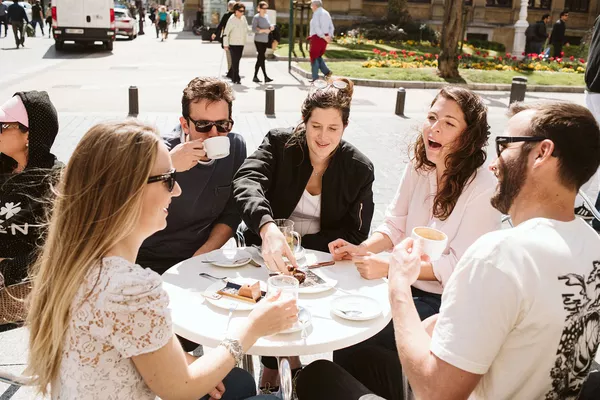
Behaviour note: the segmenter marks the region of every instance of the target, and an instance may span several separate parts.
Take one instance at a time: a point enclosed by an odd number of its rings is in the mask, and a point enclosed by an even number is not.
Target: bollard
[[[524,101],[525,97],[525,94],[527,86],[527,78],[522,76],[517,76],[512,78],[511,90],[510,94],[509,105],[515,102]]]
[[[266,87],[265,94],[266,92],[265,104],[265,114],[268,116],[275,116],[275,99],[274,88],[270,85]]]
[[[404,117],[404,111],[406,96],[406,92],[404,88],[399,88],[397,94],[395,113],[396,115]]]
[[[138,88],[135,86],[130,86],[129,89],[129,114],[127,115],[136,117],[139,113],[139,107]]]

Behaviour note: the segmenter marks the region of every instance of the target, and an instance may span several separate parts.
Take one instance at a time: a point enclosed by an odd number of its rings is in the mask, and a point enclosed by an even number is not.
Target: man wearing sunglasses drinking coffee
[[[233,92],[226,83],[216,78],[194,78],[183,91],[181,124],[165,140],[169,148],[177,180],[182,189],[182,194],[172,200],[167,219],[167,227],[147,239],[140,250],[137,261],[141,266],[150,268],[160,274],[178,262],[219,248],[231,238],[241,220],[231,194],[231,182],[235,173],[246,157],[246,145],[241,135],[231,132],[233,126],[232,113]]]

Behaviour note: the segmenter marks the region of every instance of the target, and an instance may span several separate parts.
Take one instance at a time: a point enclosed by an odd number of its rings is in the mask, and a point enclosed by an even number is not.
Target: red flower
[[[564,53],[562,50],[560,53],[561,57],[564,57]]]
[[[387,57],[388,53],[387,55],[387,52],[382,52],[381,55],[383,57]]]
[[[504,60],[503,59],[502,56],[499,56],[498,59],[500,61]]]
[[[517,59],[516,55],[515,57],[514,55],[512,58],[513,61],[516,61]]]
[[[484,58],[487,58],[489,55],[489,53],[485,52],[487,53],[484,53],[483,57],[484,55]]]
[[[437,60],[439,58],[439,54],[435,54],[435,59]]]
[[[585,59],[581,58],[579,60],[580,63],[584,64],[585,63]]]
[[[463,57],[459,55],[458,58],[458,60],[461,60],[462,58]]]
[[[380,54],[380,50],[376,48],[374,48],[373,51],[373,53],[378,54]]]
[[[556,62],[561,63],[562,63],[563,59],[561,58],[556,58]]]
[[[393,54],[393,58],[396,59],[398,58],[398,54]]]
[[[574,61],[574,56],[571,56],[569,57],[570,61]]]
[[[412,56],[411,57],[415,56],[416,53],[412,51],[408,53],[408,56]]]
[[[404,52],[403,54],[403,58],[407,58],[407,56]]]
[[[476,55],[480,55],[481,54],[480,51],[476,51]]]
[[[506,53],[506,57],[509,58],[511,57],[511,54],[510,53]]]
[[[524,52],[521,54],[524,56],[527,54]]]
[[[556,59],[554,57],[550,57],[549,59],[550,61],[554,61]]]

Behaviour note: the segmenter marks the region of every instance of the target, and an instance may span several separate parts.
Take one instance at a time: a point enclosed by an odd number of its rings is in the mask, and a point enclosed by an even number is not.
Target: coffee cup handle
[[[291,233],[297,240],[297,244],[294,249],[294,252],[299,252],[301,248],[301,237],[299,233],[294,231],[291,232]]]

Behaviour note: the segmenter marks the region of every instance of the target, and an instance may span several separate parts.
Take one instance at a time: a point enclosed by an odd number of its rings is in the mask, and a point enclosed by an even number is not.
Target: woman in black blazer
[[[374,167],[370,160],[351,144],[341,139],[348,124],[353,88],[352,82],[346,79],[330,81],[317,81],[302,105],[302,123],[294,129],[270,130],[260,147],[242,164],[233,181],[233,194],[247,229],[244,233],[247,246],[253,244],[262,245],[262,255],[268,269],[288,274],[284,256],[297,267],[296,260],[284,236],[275,224],[273,219],[291,219],[295,221],[295,229],[302,237],[302,244],[305,248],[328,252],[328,244],[340,237],[354,244],[359,244],[368,237],[374,209],[372,186],[374,179]],[[263,375],[262,387],[268,382],[272,388],[277,376],[275,360],[265,357],[262,362],[268,367]],[[292,360],[292,368],[299,365],[299,360]]]

